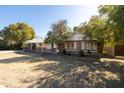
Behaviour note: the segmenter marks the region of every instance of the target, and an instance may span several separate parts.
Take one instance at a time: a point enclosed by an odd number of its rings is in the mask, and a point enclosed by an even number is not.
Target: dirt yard
[[[79,88],[84,87],[82,88],[89,87],[124,87],[124,59],[122,58],[111,59],[109,58],[100,58],[102,59],[87,57],[80,57],[64,55],[56,54],[41,54],[31,53],[15,52],[17,53],[11,52],[5,52],[1,53],[0,54],[0,86],[4,87],[8,87],[17,88],[15,87],[21,88],[30,87],[28,88],[36,87],[40,88],[41,87],[50,87],[48,88],[55,87],[53,88],[62,87],[69,87],[73,88],[75,87]]]

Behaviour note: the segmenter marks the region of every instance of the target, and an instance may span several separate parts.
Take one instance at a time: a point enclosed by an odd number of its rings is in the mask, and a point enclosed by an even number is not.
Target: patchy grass
[[[116,59],[104,58],[100,58],[102,59],[91,57],[83,57],[69,56],[57,54],[45,54],[25,53],[6,53],[4,54],[0,54],[0,85],[2,85],[8,87],[76,87],[80,88],[84,87],[124,87],[124,60],[115,58]]]

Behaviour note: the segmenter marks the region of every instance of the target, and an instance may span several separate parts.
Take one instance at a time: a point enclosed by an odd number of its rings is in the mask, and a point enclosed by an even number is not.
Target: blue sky
[[[68,27],[69,25],[72,29],[73,26],[77,26],[85,21],[89,20],[89,19],[92,15],[96,15],[98,14],[97,10],[97,6],[85,5],[75,6],[77,5],[71,6],[73,5],[68,6],[64,5],[65,6],[60,5],[56,6],[52,5],[45,6],[47,5],[42,6],[44,5],[39,6],[35,5],[31,6],[32,5],[22,6],[14,6],[10,5],[12,6],[0,6],[0,29],[1,29],[5,26],[7,26],[12,23],[20,22],[24,22],[28,24],[32,27],[33,27],[36,33],[36,35],[40,36],[45,37],[45,36],[50,29],[51,24],[58,21],[58,20],[62,19],[66,19],[68,23]]]

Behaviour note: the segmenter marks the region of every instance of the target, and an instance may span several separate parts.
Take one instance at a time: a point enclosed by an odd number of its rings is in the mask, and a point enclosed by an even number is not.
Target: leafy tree
[[[44,42],[47,43],[51,43],[52,47],[53,50],[53,45],[55,42],[55,37],[53,36],[53,32],[52,31],[48,31],[47,36],[48,37],[46,37]]]
[[[114,30],[115,40],[115,42],[122,41],[124,41],[124,20],[123,22],[124,18],[124,6],[122,5],[103,5],[105,6],[100,6],[98,7],[100,15],[102,16],[106,16],[108,19],[109,26],[111,27],[111,30]]]
[[[28,24],[24,23],[17,23],[15,24],[11,24],[7,27],[3,27],[5,28],[1,31],[1,35],[5,42],[6,42],[10,45],[13,45],[14,46],[15,44],[16,48],[21,49],[24,41],[29,40],[33,38],[34,38],[35,34],[35,33],[32,27],[31,28]]]
[[[87,37],[91,37],[92,38],[91,32],[88,22],[85,21],[84,23],[80,24],[80,25],[77,30],[77,32],[78,32],[86,36]]]
[[[47,35],[45,39],[45,43],[54,43],[55,42],[55,38],[53,36],[53,32],[52,31],[48,31]]]
[[[75,32],[78,30],[78,26],[74,26],[73,29],[74,33]]]
[[[99,54],[102,54],[103,48],[105,43],[106,37],[108,37],[108,35],[106,33],[106,27],[107,29],[106,24],[106,20],[103,18],[98,17],[100,16],[92,16],[89,22],[89,27],[91,36],[96,39],[97,39],[97,44],[98,48],[97,46]],[[108,39],[110,38],[106,38]]]
[[[106,20],[105,18],[102,18],[98,16],[92,16],[90,20],[88,22],[84,22],[80,27],[78,30],[79,32],[83,34],[87,37],[91,38],[92,39],[96,39],[97,40],[97,44],[98,48],[97,46],[98,50],[97,48],[99,54],[101,55],[103,50],[104,44],[108,44],[107,41],[107,40],[111,40],[110,39],[108,35],[110,33],[107,33],[107,29]]]
[[[124,6],[118,6],[110,5],[106,5],[104,6],[99,6],[98,9],[100,14],[97,16],[92,16],[90,20],[87,22],[83,23],[83,24],[79,29],[78,28],[79,32],[83,32],[83,34],[84,34],[97,39],[98,47],[98,51],[101,55],[103,48],[104,44],[106,46],[113,46],[116,42],[120,41],[124,41],[124,20],[123,22],[124,18],[123,16],[124,14]]]
[[[49,42],[53,43],[56,43],[60,51],[62,50],[62,45],[71,35],[71,33],[69,27],[67,25],[67,21],[65,20],[59,20],[58,22],[51,25],[51,32],[50,30],[47,34],[46,40],[44,41],[51,43]]]

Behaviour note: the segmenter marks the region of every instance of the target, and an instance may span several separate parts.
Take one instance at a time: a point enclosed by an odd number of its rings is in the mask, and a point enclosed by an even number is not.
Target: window
[[[74,47],[74,42],[70,41],[71,42],[67,42],[67,48],[69,49],[73,49]]]
[[[79,40],[77,43],[77,49],[81,49],[81,42]]]

